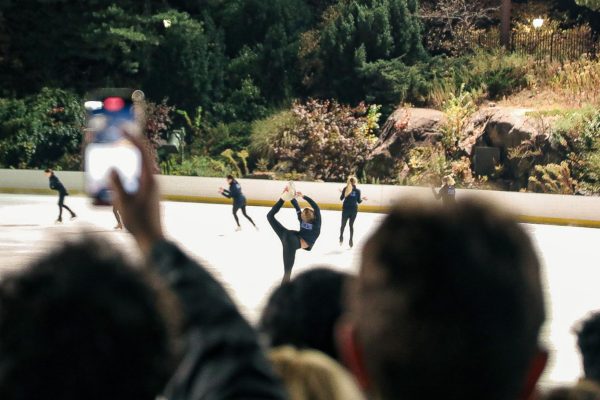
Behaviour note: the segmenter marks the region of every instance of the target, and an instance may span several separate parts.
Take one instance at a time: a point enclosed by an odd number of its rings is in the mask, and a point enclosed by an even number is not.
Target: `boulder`
[[[377,144],[371,153],[365,166],[365,172],[370,176],[379,179],[383,182],[391,182],[398,174],[402,167],[399,162],[411,148],[425,144],[439,141],[442,136],[441,130],[446,118],[445,114],[438,110],[418,108],[407,108],[401,107],[391,114],[383,126]]]
[[[440,111],[432,109],[416,108],[406,108],[402,107],[393,112],[382,127],[381,134],[373,152],[372,156],[382,155],[395,158],[402,157],[408,149],[424,143],[429,143],[438,141],[441,137],[441,128],[446,121],[446,117],[444,113]]]

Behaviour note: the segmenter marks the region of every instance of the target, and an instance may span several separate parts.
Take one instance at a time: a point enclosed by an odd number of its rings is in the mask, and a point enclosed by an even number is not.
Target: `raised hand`
[[[157,184],[153,174],[153,164],[144,141],[141,137],[131,135],[126,133],[125,136],[137,147],[141,154],[142,161],[140,182],[138,191],[132,194],[125,192],[118,174],[114,169],[111,173],[112,188],[114,192],[114,203],[121,215],[126,228],[131,232],[138,244],[141,250],[148,256],[154,243],[164,238],[161,223],[159,199],[159,192]]]

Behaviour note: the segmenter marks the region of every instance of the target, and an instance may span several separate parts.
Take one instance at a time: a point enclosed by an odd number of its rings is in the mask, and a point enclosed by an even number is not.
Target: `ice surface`
[[[243,230],[236,233],[230,206],[205,204],[165,202],[163,206],[163,219],[168,237],[180,244],[192,255],[203,262],[219,280],[224,283],[249,320],[255,322],[270,291],[279,284],[283,273],[281,244],[266,221],[267,207],[248,207],[247,212],[257,223],[260,230],[256,231],[244,217],[238,213]],[[600,309],[600,266],[599,262],[600,230],[595,229],[539,225],[524,225],[536,244],[544,265],[544,279],[548,312],[548,321],[544,328],[542,340],[551,352],[551,363],[545,374],[543,384],[549,385],[576,380],[581,374],[580,362],[572,329],[573,325],[591,311]],[[138,255],[129,233],[112,230],[115,221],[110,208],[95,208],[83,197],[67,197],[66,202],[78,215],[78,220],[70,221],[68,212],[63,213],[63,225],[54,225],[58,210],[56,196],[0,195],[0,273],[18,268],[64,240],[80,237],[84,231],[107,238],[133,256]],[[360,213],[355,224],[355,248],[350,250],[347,243],[348,230],[344,247],[338,244],[340,213],[336,211],[323,211],[323,223],[321,236],[311,252],[301,251],[297,253],[294,274],[319,264],[347,271],[355,271],[362,242],[381,218],[380,214]],[[277,216],[284,225],[296,229],[298,225],[294,210],[285,208]]]

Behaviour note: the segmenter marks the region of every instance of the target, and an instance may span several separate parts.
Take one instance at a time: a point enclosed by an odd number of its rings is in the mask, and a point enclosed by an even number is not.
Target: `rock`
[[[388,119],[383,126],[379,140],[372,154],[374,156],[382,154],[394,158],[402,157],[407,150],[420,144],[435,142],[439,140],[442,136],[441,129],[446,120],[446,115],[442,112],[437,110],[420,108],[398,108]]]
[[[394,178],[402,167],[400,162],[411,148],[422,145],[439,141],[442,136],[442,127],[446,120],[445,114],[438,110],[418,108],[405,108],[401,107],[394,112],[383,125],[379,139],[366,164],[365,171],[369,176],[377,178],[383,182],[387,182]]]
[[[543,140],[547,139],[549,125],[547,121],[535,116],[527,115],[534,110],[522,108],[495,107],[481,109],[473,115],[465,131],[466,137],[460,142],[459,147],[470,155],[472,151],[473,146],[478,145],[496,147],[500,149],[503,156],[507,154],[508,150],[518,146],[525,141],[530,140],[539,140],[538,136],[543,136]]]

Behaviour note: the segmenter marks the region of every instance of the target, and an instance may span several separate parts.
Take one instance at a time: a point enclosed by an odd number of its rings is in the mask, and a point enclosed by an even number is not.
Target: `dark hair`
[[[49,168],[47,168],[46,170],[45,168],[45,173],[51,173],[52,175],[53,171],[53,170]]]
[[[88,238],[78,243],[67,244],[38,260],[23,270],[5,278],[0,284],[0,399],[7,400],[61,399],[114,400],[146,399],[152,400],[159,394],[171,373],[173,357],[172,326],[166,318],[167,312],[163,296],[147,274],[135,269],[108,242]]]
[[[298,275],[291,281],[277,288],[270,296],[260,319],[259,326],[261,333],[265,334],[270,346],[291,345],[301,348],[309,348],[319,350],[334,358],[339,359],[334,340],[334,325],[343,312],[342,299],[342,292],[346,281],[351,275],[326,268],[315,268]]]
[[[583,366],[586,378],[600,383],[600,312],[595,312],[583,321],[577,331],[577,344],[581,353],[583,361]]]
[[[358,332],[358,339],[364,351],[367,370],[381,399],[452,398],[502,400],[517,398],[524,384],[530,363],[537,351],[539,329],[545,318],[539,271],[539,263],[528,236],[514,220],[494,210],[492,206],[470,202],[442,208],[433,208],[416,204],[405,204],[394,208],[366,243],[362,255],[362,264],[354,295],[349,298]]]
[[[232,180],[235,181],[235,177],[234,179],[233,175],[230,174],[226,176],[227,181],[228,180]]]

